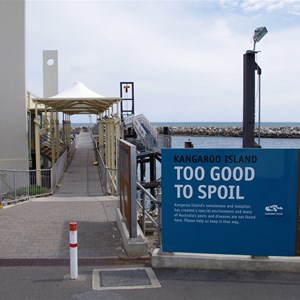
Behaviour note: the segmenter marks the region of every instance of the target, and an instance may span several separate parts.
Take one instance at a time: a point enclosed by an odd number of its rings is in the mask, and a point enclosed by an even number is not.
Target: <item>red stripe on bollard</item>
[[[69,230],[72,231],[77,231],[77,222],[70,222],[69,225]]]
[[[70,248],[77,248],[77,243],[75,244],[70,244]]]

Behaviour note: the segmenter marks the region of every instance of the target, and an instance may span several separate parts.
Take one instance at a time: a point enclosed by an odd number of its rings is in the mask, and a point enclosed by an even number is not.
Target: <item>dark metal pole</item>
[[[243,83],[243,87],[244,91],[243,92],[243,148],[256,148],[255,139],[254,129],[255,123],[255,72],[257,69],[257,65],[255,61],[255,51],[248,50],[244,55],[244,64]]]
[[[155,183],[156,181],[156,160],[154,155],[151,155],[150,158],[150,182]],[[150,190],[151,195],[155,197],[155,189],[153,186]],[[156,206],[155,202],[151,201],[151,210],[153,210],[157,207]]]

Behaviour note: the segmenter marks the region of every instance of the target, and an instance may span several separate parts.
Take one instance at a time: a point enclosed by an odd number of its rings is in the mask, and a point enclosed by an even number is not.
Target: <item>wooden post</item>
[[[71,143],[71,124],[70,117],[68,114],[67,129],[67,146],[69,150]]]
[[[52,166],[54,166],[55,162],[55,122],[53,118],[53,109],[51,109],[51,113],[50,118],[51,118],[50,122],[51,126],[51,158]]]
[[[108,166],[109,162],[110,151],[109,146],[110,146],[109,141],[109,119],[105,119],[105,163],[106,167],[110,167]]]
[[[38,117],[37,103],[36,105],[35,103],[35,117],[34,121],[35,127],[35,146],[36,164],[36,184],[37,186],[41,186],[41,171],[40,173],[41,168],[41,164],[40,147],[40,123]]]
[[[99,130],[99,151],[103,159],[104,157],[104,119],[103,121],[102,116],[101,114],[101,119],[99,119],[99,126],[98,124]]]
[[[60,156],[60,139],[59,124],[58,113],[56,113],[55,127],[56,139],[56,160],[58,160]]]
[[[121,121],[119,116],[118,115],[115,119],[115,139],[114,143],[115,147],[115,155],[114,168],[117,169],[118,153],[117,148],[118,142],[121,137],[121,133],[120,122]]]

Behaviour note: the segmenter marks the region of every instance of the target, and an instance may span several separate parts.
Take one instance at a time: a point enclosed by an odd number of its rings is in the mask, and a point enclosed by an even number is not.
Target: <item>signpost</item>
[[[296,239],[298,207],[298,191],[299,151],[292,149],[162,149],[162,247],[164,252],[181,252],[267,256],[296,256]]]

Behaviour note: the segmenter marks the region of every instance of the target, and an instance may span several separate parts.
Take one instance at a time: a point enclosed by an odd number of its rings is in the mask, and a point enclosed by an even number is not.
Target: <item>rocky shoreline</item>
[[[193,136],[212,136],[235,137],[242,137],[243,131],[242,127],[235,126],[229,127],[219,127],[215,126],[203,127],[189,126],[191,127],[169,127],[170,135]],[[261,129],[260,136],[263,138],[300,138],[300,127],[293,127],[286,126],[282,127],[262,127]],[[156,127],[158,133],[163,133],[163,127]],[[255,130],[255,135],[258,136],[258,129]]]

